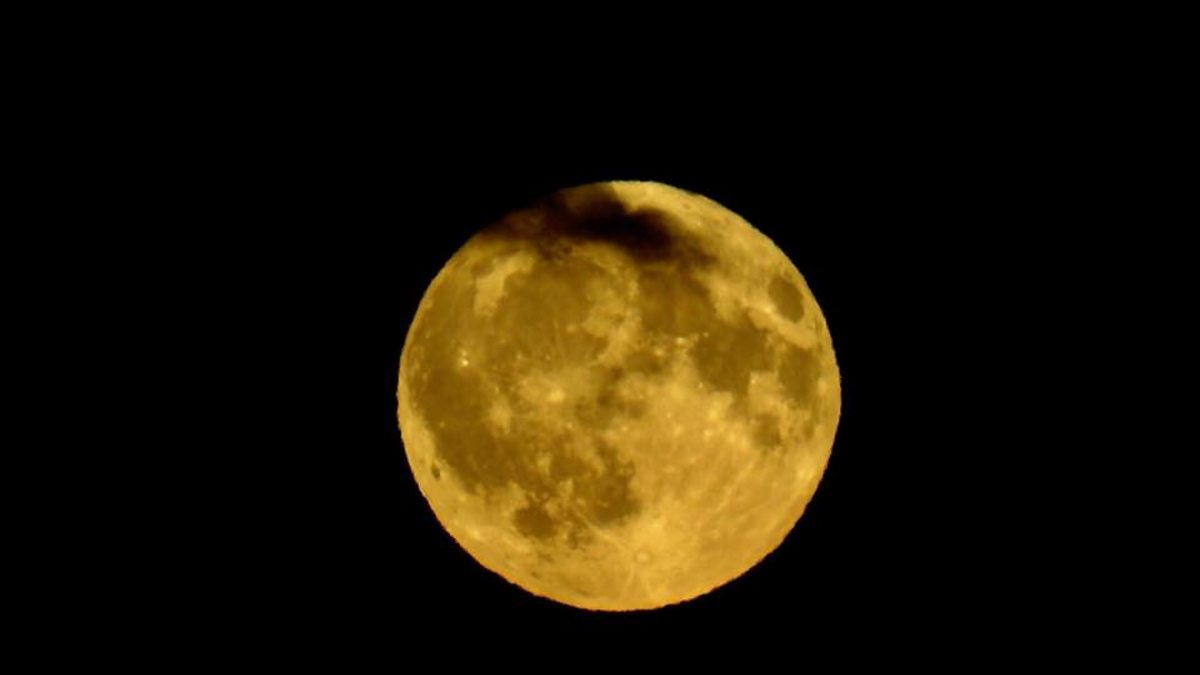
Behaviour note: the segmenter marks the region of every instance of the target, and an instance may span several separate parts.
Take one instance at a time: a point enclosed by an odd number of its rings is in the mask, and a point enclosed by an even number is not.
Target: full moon
[[[827,324],[804,279],[778,246],[736,214],[703,196],[653,182],[607,182],[562,190],[504,218],[473,236],[441,269],[421,300],[400,356],[398,418],[407,457],[418,486],[445,530],[481,565],[534,594],[580,608],[611,611],[649,609],[693,599],[738,577],[774,550],[792,530],[814,493],[829,459],[840,412],[840,380]]]

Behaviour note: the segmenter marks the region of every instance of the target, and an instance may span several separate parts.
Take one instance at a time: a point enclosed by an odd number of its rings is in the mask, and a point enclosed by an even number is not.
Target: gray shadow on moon
[[[571,244],[590,242],[610,245],[639,263],[671,262],[685,268],[703,268],[715,263],[715,257],[703,249],[699,242],[688,236],[685,228],[677,217],[661,209],[643,207],[632,210],[611,185],[595,184],[556,193],[534,203],[529,210],[511,214],[480,234],[484,238],[520,239],[532,243],[545,258],[556,258],[563,255]],[[531,230],[521,219],[529,212],[536,212],[541,218],[541,226]]]

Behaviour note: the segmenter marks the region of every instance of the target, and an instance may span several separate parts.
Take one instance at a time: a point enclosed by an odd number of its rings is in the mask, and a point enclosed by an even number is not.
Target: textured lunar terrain
[[[617,182],[568,189],[510,215],[473,237],[443,268],[425,294],[408,334],[401,360],[398,415],[408,458],[418,485],[444,528],[482,565],[533,593],[582,608],[612,610],[652,608],[693,598],[737,577],[777,547],[799,519],[827,464],[840,411],[839,379],[829,333],[819,308],[799,272],[773,243],[732,212],[705,198],[657,183]]]

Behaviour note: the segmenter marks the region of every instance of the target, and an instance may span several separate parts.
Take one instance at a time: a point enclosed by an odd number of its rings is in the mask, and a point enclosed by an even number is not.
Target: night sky
[[[725,126],[650,124],[633,136],[565,124],[549,134],[535,126],[406,124],[376,138],[380,118],[303,145],[274,140],[235,174],[249,199],[227,229],[239,275],[254,279],[230,316],[240,323],[239,348],[254,373],[232,395],[244,403],[254,431],[238,438],[250,508],[236,511],[221,572],[246,593],[247,614],[307,635],[326,631],[385,636],[412,622],[436,634],[661,635],[683,639],[699,630],[810,635],[864,630],[876,635],[927,630],[973,640],[979,626],[1021,603],[1025,580],[1045,573],[1021,513],[1040,460],[1029,442],[1040,412],[1017,395],[1038,377],[1026,358],[1041,309],[1015,311],[1032,290],[1021,274],[1039,264],[1036,221],[1022,220],[1020,207],[1006,196],[1006,143],[919,124],[873,125],[869,116],[837,112],[793,129],[745,118]],[[843,381],[842,415],[828,470],[804,517],[780,548],[744,576],[699,599],[660,610],[621,615],[585,612],[530,595],[480,566],[440,528],[409,472],[395,417],[395,387],[404,335],[425,289],[441,266],[470,235],[505,213],[565,186],[615,179],[655,180],[708,196],[741,215],[777,243],[803,274],[828,320]]]

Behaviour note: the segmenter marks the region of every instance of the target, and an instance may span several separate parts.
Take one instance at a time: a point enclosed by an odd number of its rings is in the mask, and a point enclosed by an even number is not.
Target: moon
[[[828,326],[805,280],[784,253],[737,214],[702,196],[654,182],[606,182],[565,189],[508,215],[473,236],[435,276],[418,307],[401,352],[397,414],[406,454],[417,484],[444,529],[484,567],[536,595],[584,609],[616,611],[652,609],[698,597],[742,575],[777,547],[797,523],[818,486],[831,452],[841,407],[840,381]]]

